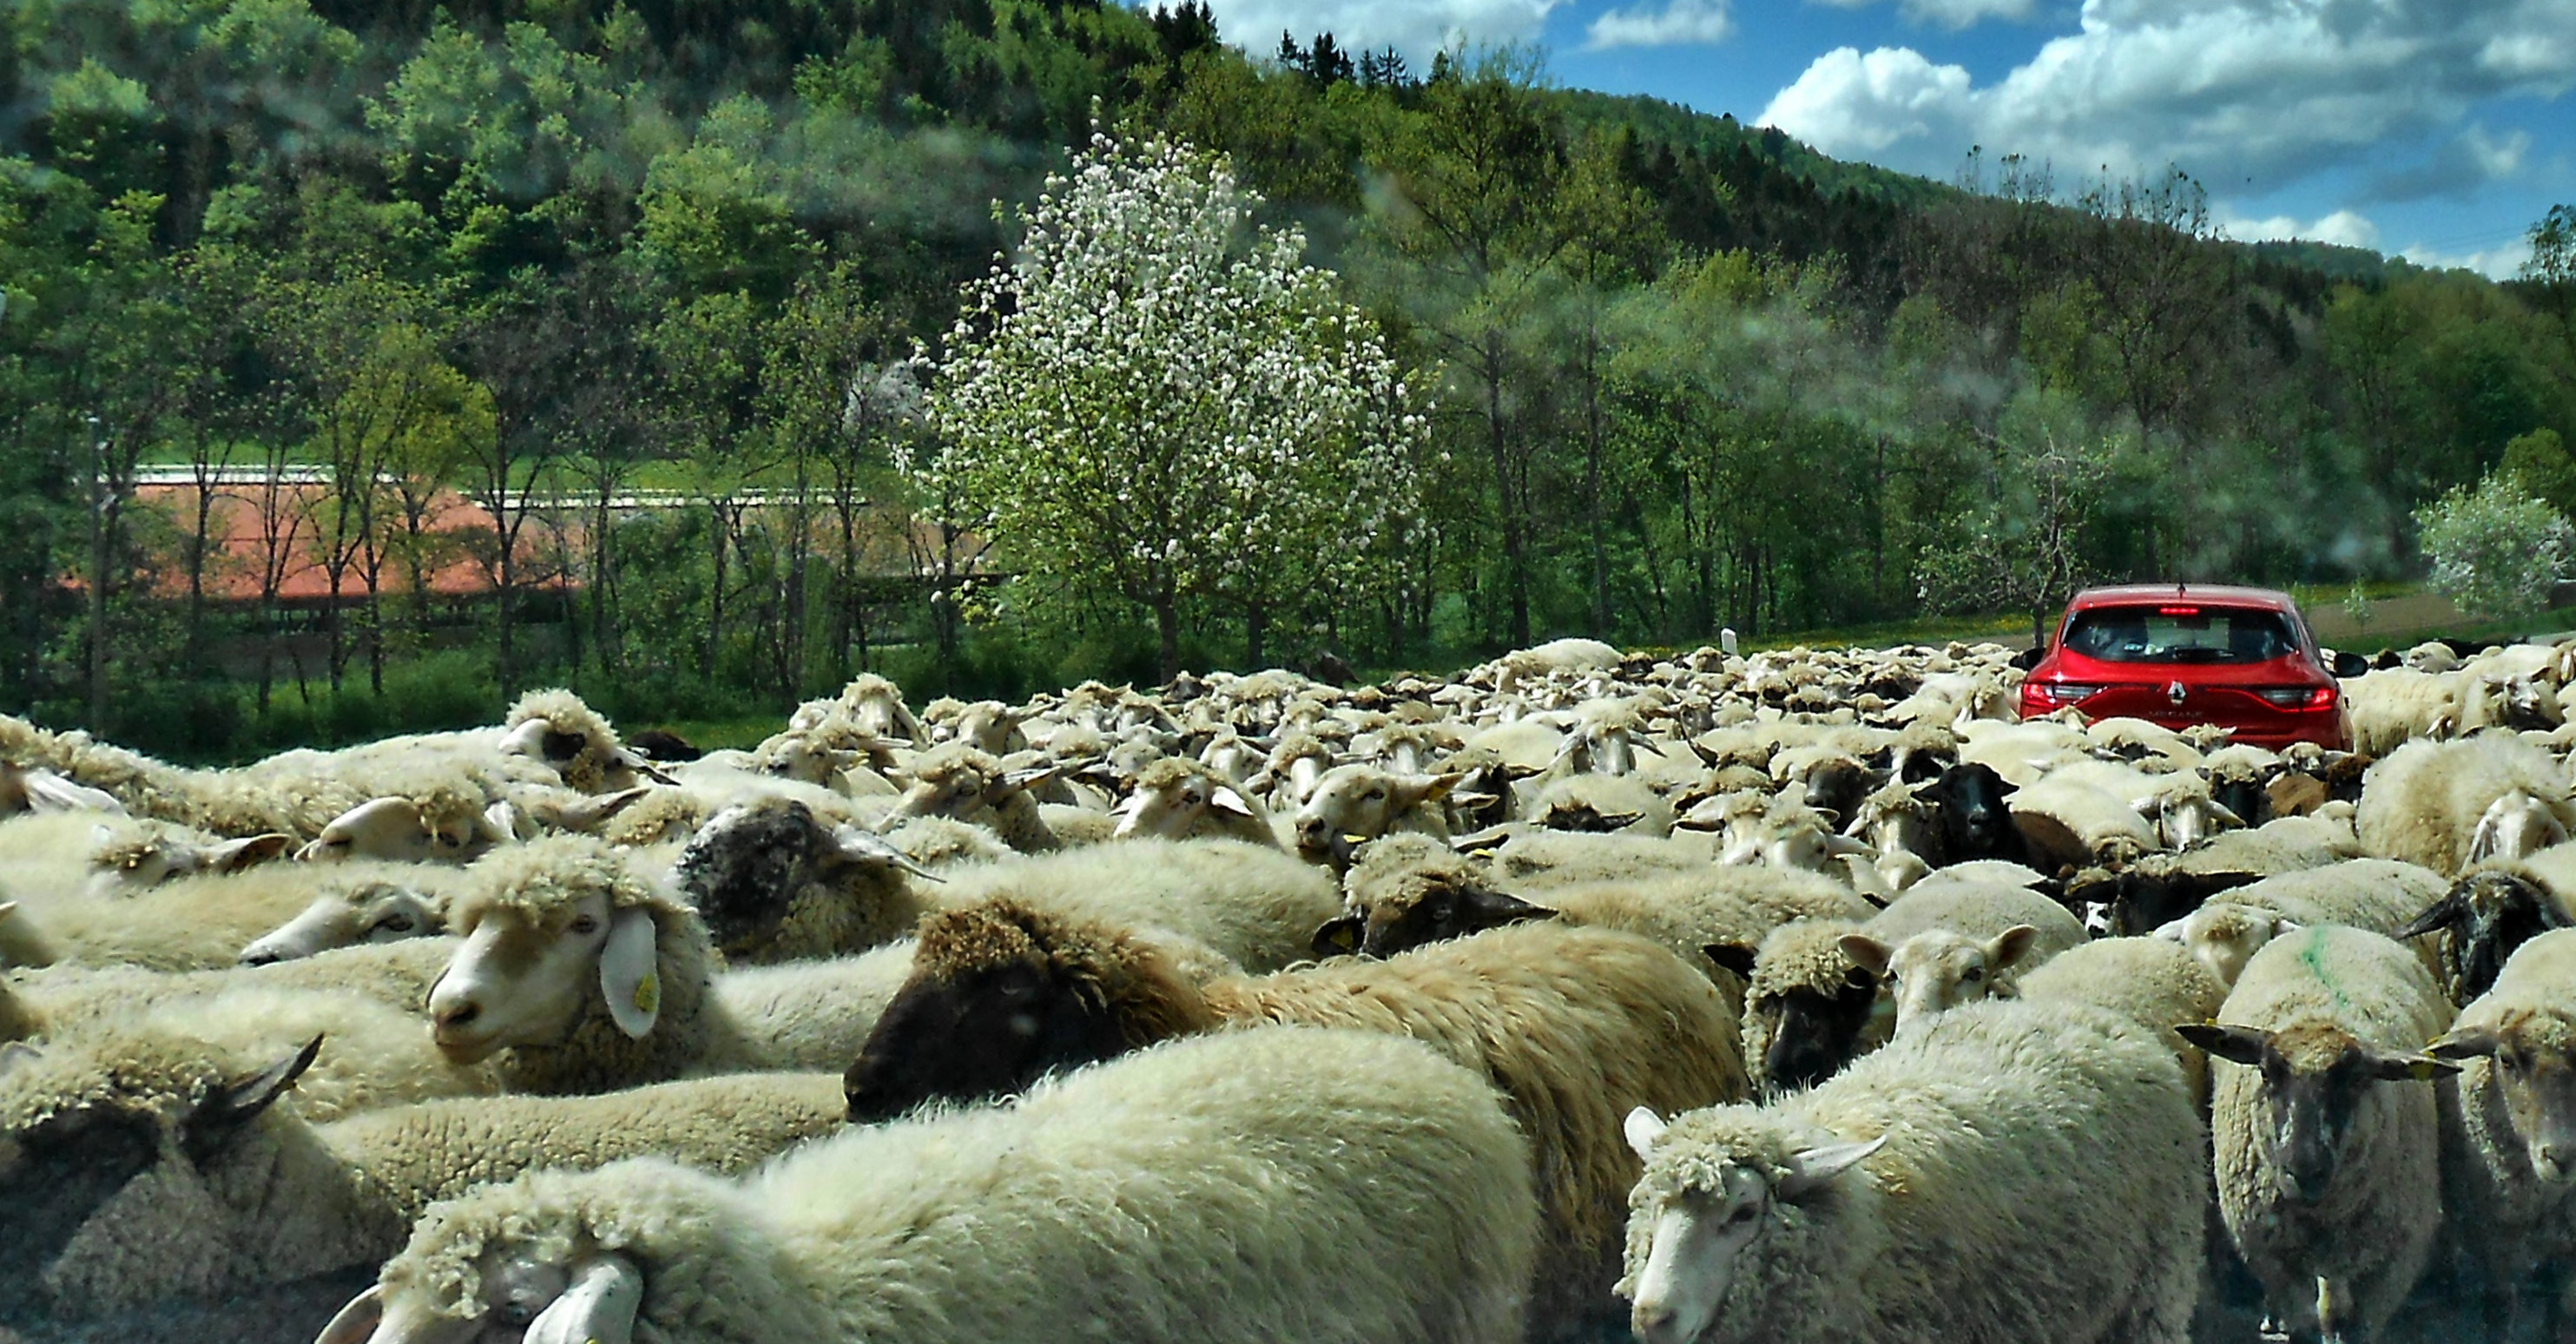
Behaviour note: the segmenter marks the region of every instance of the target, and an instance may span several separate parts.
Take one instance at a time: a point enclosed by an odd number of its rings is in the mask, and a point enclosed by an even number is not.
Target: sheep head
[[[1705,1110],[1667,1122],[1641,1106],[1626,1116],[1623,1134],[1646,1168],[1633,1200],[1620,1293],[1632,1300],[1631,1327],[1642,1344],[1691,1344],[1715,1324],[1738,1279],[1759,1276],[1760,1266],[1750,1264],[1765,1236],[1795,1235],[1793,1210],[1854,1179],[1850,1174],[1887,1142],[1886,1136],[1852,1144],[1829,1134],[1783,1134],[1769,1118],[1726,1109]]]
[[[334,883],[288,922],[249,943],[238,956],[239,964],[256,966],[303,958],[340,947],[400,941],[437,934],[445,929],[446,893],[431,889],[416,876],[397,871],[356,873],[349,881]]]
[[[2570,926],[2571,917],[2544,885],[2508,869],[2488,868],[2471,872],[2395,935],[2402,939],[2442,932],[2441,955],[2453,1002],[2466,1003],[2492,988],[2512,954],[2523,944],[2551,930]]]
[[[2562,1188],[2576,1180],[2576,1022],[2558,1013],[2516,1004],[2490,1002],[2471,1005],[2452,1029],[2428,1048],[2428,1053],[2440,1059],[2467,1064],[2502,1094],[2509,1124],[2522,1145],[2532,1173],[2546,1184]],[[2482,1080],[2474,1073],[2463,1081],[2464,1089]]]
[[[13,1271],[0,1277],[0,1320],[40,1319],[50,1306],[76,1314],[147,1306],[121,1298],[122,1283],[96,1282],[80,1268],[58,1264],[93,1225],[125,1203],[201,1216],[166,1218],[148,1231],[166,1273],[187,1276],[194,1256],[210,1276],[231,1259],[234,1225],[218,1195],[207,1188],[209,1170],[231,1162],[259,1120],[313,1062],[323,1041],[319,1037],[263,1067],[243,1068],[212,1046],[165,1032],[115,1027],[37,1047],[0,1047],[0,1197],[10,1215],[0,1222],[0,1249]],[[147,1230],[124,1226],[110,1234],[131,1236]]]
[[[1186,838],[1202,819],[1217,811],[1255,820],[1262,815],[1239,789],[1196,760],[1172,756],[1155,762],[1138,774],[1135,792],[1121,810],[1113,836],[1119,839],[1146,837],[1177,839]]]
[[[1332,859],[1344,838],[1373,839],[1400,828],[1425,808],[1444,799],[1465,778],[1459,774],[1401,775],[1368,766],[1344,765],[1327,772],[1294,816],[1293,827],[1299,853],[1314,862]]]
[[[501,851],[470,870],[449,921],[463,942],[428,996],[434,1043],[453,1062],[472,1065],[505,1048],[563,1046],[587,1023],[603,1016],[626,1038],[639,1039],[651,1032],[668,1007],[692,1009],[702,987],[664,973],[665,942],[704,941],[706,933],[691,910],[642,879],[619,853],[584,837],[556,837]]]
[[[1856,965],[1887,982],[1894,993],[1897,1031],[1903,1031],[1951,1009],[1991,997],[2015,997],[2011,972],[2034,946],[2038,931],[2034,926],[2017,925],[1991,938],[1979,939],[1946,930],[1930,930],[1913,935],[1894,947],[1864,934],[1847,935],[1840,946]]]
[[[2208,1023],[2183,1024],[2175,1028],[2184,1039],[2216,1058],[2256,1069],[2271,1122],[2259,1130],[2268,1142],[2264,1157],[2281,1182],[2281,1194],[2311,1205],[2326,1196],[2342,1163],[2344,1146],[2354,1121],[2379,1083],[2417,1081],[2460,1071],[2457,1064],[2418,1052],[2388,1051],[2368,1046],[2332,1022],[2302,1022],[2276,1030]]]
[[[2273,939],[2296,930],[2301,926],[2274,911],[2234,902],[2211,901],[2181,917],[2156,927],[2151,936],[2181,945],[2208,970],[2222,987],[2232,988],[2253,956]]]
[[[1114,929],[1081,923],[1003,897],[941,912],[921,924],[912,974],[887,1007],[844,1079],[853,1122],[884,1121],[933,1098],[981,1099],[1019,1091],[1050,1072],[1111,1058],[1129,1049],[1214,1024],[1203,1000],[1174,973],[1157,950]]]

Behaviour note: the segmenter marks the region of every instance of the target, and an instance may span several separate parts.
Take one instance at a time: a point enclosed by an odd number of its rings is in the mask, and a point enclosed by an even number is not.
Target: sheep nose
[[[1678,1313],[1676,1308],[1668,1304],[1641,1301],[1636,1303],[1632,1315],[1632,1326],[1637,1336],[1650,1344],[1663,1344],[1671,1339]]]
[[[238,963],[243,966],[262,966],[276,964],[284,959],[278,952],[266,950],[247,950],[238,959]]]
[[[437,1008],[433,1016],[434,1025],[440,1031],[444,1032],[470,1025],[479,1018],[482,1009],[478,1003],[469,1000]]]

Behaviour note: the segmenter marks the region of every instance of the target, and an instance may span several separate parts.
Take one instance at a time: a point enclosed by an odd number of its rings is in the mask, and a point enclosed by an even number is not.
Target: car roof
[[[2288,594],[2277,590],[2235,586],[2198,584],[2134,584],[2091,588],[2078,593],[2069,603],[2069,612],[2090,607],[2159,601],[2184,601],[2288,611],[2295,610],[2295,603]]]

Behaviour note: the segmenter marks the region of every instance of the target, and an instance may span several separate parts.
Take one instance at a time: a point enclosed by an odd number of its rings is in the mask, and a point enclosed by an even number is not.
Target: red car
[[[2132,585],[2088,589],[2071,600],[2049,649],[2024,656],[2037,659],[2020,690],[2020,715],[2027,720],[2073,706],[2094,720],[2124,715],[2175,728],[2207,723],[2236,729],[2232,740],[2277,749],[2300,740],[2349,751],[2353,733],[2335,675],[2359,675],[2361,659],[2338,654],[2339,669],[2328,665],[2291,597],[2275,590],[2199,585]]]

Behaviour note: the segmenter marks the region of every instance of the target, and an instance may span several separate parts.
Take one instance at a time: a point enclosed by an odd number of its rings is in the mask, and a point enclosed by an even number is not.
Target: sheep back
[[[649,1276],[640,1336],[680,1344],[766,1339],[1044,1344],[1075,1337],[1145,1341],[1321,1340],[1474,1344],[1516,1336],[1535,1232],[1527,1147],[1484,1081],[1414,1043],[1361,1033],[1271,1029],[1175,1042],[1038,1086],[1015,1105],[927,1115],[847,1132],[789,1155],[741,1186],[652,1160],[582,1174],[540,1173],[434,1208],[381,1279],[391,1300],[425,1302],[455,1317],[480,1309],[486,1250],[511,1243],[564,1255],[577,1245],[627,1256]]]
[[[1726,1168],[1747,1168],[1776,1185],[1811,1147],[1885,1139],[1885,1145],[1803,1203],[1773,1202],[1766,1231],[1747,1244],[1702,1344],[1779,1339],[1848,1344],[1901,1339],[2132,1341],[2178,1344],[2187,1338],[2202,1256],[2207,1157],[2197,1116],[2173,1057],[2149,1030],[2109,1013],[2074,1005],[1985,1000],[1939,1016],[1818,1086],[1765,1105],[1714,1108],[1677,1117],[1656,1141],[1631,1200],[1623,1293],[1634,1293],[1660,1212],[1679,1198],[1723,1192]]]

